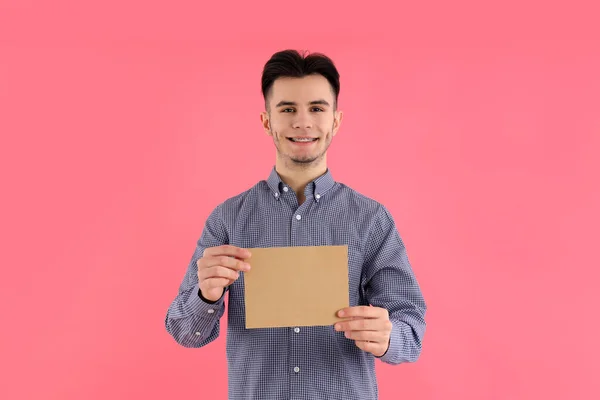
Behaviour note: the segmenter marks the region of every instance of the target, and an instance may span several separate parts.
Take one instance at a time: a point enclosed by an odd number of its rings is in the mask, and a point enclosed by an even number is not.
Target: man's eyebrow
[[[292,101],[286,101],[284,100],[277,103],[276,107],[289,106],[297,106],[297,103]],[[309,105],[321,105],[330,106],[330,105],[327,101],[323,99],[318,99],[320,100],[314,100],[310,102],[309,101]]]
[[[330,105],[327,101],[323,99],[319,99],[319,100],[312,101],[311,100],[310,105],[323,105],[330,106]]]

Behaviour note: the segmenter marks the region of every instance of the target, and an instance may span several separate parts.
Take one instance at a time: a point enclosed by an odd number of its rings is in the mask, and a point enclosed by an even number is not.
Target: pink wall
[[[200,350],[179,348],[164,329],[165,312],[177,290],[208,212],[219,202],[266,177],[274,160],[274,147],[259,127],[261,66],[274,51],[288,47],[326,52],[336,60],[342,76],[341,103],[345,121],[330,150],[330,166],[337,179],[386,204],[395,216],[430,308],[423,353],[419,363],[394,367],[379,365],[381,399],[598,399],[598,236],[600,193],[600,37],[595,6],[507,3],[497,9],[486,2],[413,2],[404,7],[365,2],[350,9],[347,2],[282,3],[170,2],[114,1],[93,5],[87,2],[0,1],[0,147],[2,254],[0,355],[1,399],[224,399],[226,395],[225,337]]]

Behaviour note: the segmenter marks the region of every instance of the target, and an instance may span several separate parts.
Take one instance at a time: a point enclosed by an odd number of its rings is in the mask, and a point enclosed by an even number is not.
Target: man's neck
[[[325,160],[322,160],[319,164],[307,166],[281,162],[277,159],[276,168],[277,172],[281,178],[289,187],[293,189],[297,196],[300,204],[302,204],[305,199],[304,192],[306,186],[315,179],[327,172],[327,166]]]

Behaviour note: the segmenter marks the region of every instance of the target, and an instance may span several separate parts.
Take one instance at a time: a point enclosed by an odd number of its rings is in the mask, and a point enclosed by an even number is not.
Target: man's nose
[[[312,127],[312,119],[310,115],[308,113],[304,112],[297,112],[295,120],[294,118],[293,127],[295,128],[302,129],[302,128],[306,129]]]

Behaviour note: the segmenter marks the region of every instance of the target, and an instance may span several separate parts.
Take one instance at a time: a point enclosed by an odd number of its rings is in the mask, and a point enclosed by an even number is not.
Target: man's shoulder
[[[341,182],[337,182],[339,197],[346,199],[349,209],[355,209],[365,212],[377,213],[386,211],[385,205],[374,197],[356,189],[348,184]]]
[[[396,222],[391,210],[380,200],[354,189],[347,185],[340,183],[340,191],[345,193],[345,197],[349,199],[347,207],[348,213],[364,223],[369,228],[366,230],[370,231],[376,227],[382,231],[388,231],[391,229],[397,229]]]

